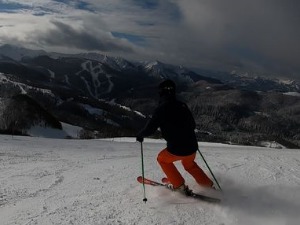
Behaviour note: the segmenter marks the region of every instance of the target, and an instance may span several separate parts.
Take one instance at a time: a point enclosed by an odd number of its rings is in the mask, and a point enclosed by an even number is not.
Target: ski
[[[143,176],[138,176],[140,177],[137,177],[137,181],[142,184],[144,183],[145,184],[155,186],[166,186],[165,184],[161,183],[145,178],[141,177]]]
[[[214,203],[219,203],[221,200],[217,198],[208,196],[202,194],[196,193],[191,190],[191,192],[186,196],[188,196],[198,199],[209,202]],[[161,180],[164,185],[170,184],[169,183],[169,182],[168,178],[164,177],[165,178],[161,178],[163,179]]]
[[[167,186],[168,182],[167,178],[163,178],[162,181],[162,183],[145,178],[141,177],[143,176],[138,176],[140,177],[137,177],[137,181],[142,184],[145,184],[153,186]],[[204,201],[212,203],[219,203],[221,200],[217,198],[211,197],[204,195],[196,193],[195,194],[192,190],[191,193],[188,195],[185,196],[190,197]]]

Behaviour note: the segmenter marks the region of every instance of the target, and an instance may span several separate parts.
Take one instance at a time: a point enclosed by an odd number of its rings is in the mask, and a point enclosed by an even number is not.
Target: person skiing
[[[158,89],[160,98],[158,107],[155,109],[151,119],[147,122],[145,127],[136,135],[136,140],[143,143],[144,137],[151,135],[159,128],[160,128],[162,136],[167,142],[167,147],[158,154],[157,160],[167,178],[169,183],[168,188],[185,193],[189,190],[185,183],[184,179],[173,163],[180,160],[185,170],[192,175],[198,184],[205,187],[212,187],[213,183],[212,181],[195,162],[196,153],[198,149],[198,144],[194,130],[196,127],[195,121],[187,105],[176,98],[176,85],[172,80],[167,79],[160,83]]]

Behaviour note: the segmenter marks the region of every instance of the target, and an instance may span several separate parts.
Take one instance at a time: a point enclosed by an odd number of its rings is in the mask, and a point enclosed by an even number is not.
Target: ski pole
[[[222,191],[222,190],[217,180],[209,166],[205,159],[203,155],[198,148],[198,151],[200,155],[205,163],[210,172],[216,183],[219,189]]]
[[[143,186],[143,195],[144,195],[143,200],[146,204],[147,201],[146,194],[146,190],[144,180],[145,179],[144,172],[144,164],[143,149],[143,144],[141,141],[141,156],[142,170]]]

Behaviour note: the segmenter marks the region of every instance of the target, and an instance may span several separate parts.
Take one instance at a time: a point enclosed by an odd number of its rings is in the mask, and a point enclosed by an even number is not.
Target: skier
[[[198,144],[194,130],[196,126],[195,121],[191,113],[186,104],[176,99],[176,85],[172,80],[168,79],[160,83],[158,88],[160,98],[158,107],[155,110],[151,118],[147,123],[144,129],[141,130],[137,135],[136,140],[143,143],[144,137],[151,135],[159,128],[160,128],[162,136],[167,142],[167,147],[158,154],[157,160],[167,177],[169,184],[167,187],[172,190],[187,194],[189,190],[184,179],[173,163],[180,160],[185,170],[192,175],[198,184],[205,187],[213,187],[213,183],[212,181],[195,162],[196,153],[198,149]]]

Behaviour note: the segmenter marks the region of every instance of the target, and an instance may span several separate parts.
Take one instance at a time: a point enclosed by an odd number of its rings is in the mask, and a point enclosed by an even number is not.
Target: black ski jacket
[[[159,128],[160,128],[163,137],[167,142],[167,148],[170,153],[174,155],[181,156],[185,156],[190,155],[197,151],[198,145],[194,130],[196,125],[192,114],[188,108],[186,104],[176,99],[175,96],[168,96],[167,98],[163,98],[158,106],[154,112],[151,119],[148,122],[145,127],[137,136],[142,137],[148,136],[152,134]]]

